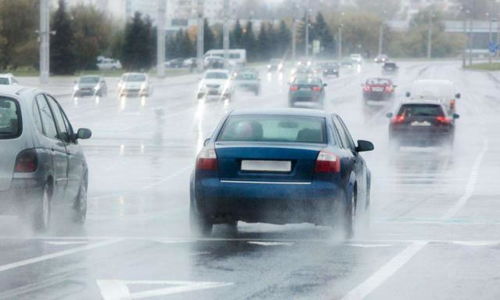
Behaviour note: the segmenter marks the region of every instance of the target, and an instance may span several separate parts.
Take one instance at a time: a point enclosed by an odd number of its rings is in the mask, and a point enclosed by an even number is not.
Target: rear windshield
[[[207,79],[228,79],[228,74],[223,72],[209,72],[211,73],[207,73],[205,77]]]
[[[443,109],[440,105],[428,104],[404,104],[406,105],[402,105],[398,113],[398,115],[403,115],[407,117],[430,116],[440,116],[444,115]]]
[[[298,77],[294,82],[295,84],[304,85],[321,85],[321,81],[319,79],[310,77]]]
[[[99,77],[81,77],[80,80],[81,83],[95,83],[99,82]]]
[[[221,131],[218,137],[217,141],[239,141],[262,142],[278,142],[301,143],[315,143],[322,144],[326,143],[326,138],[325,119],[320,117],[293,116],[273,115],[238,115],[229,117]]]
[[[125,76],[124,80],[128,82],[141,82],[146,80],[146,76],[142,74],[133,74]]]
[[[257,78],[256,74],[252,73],[238,73],[237,77],[236,78],[236,79],[243,80],[250,80],[255,79]]]
[[[21,131],[21,118],[20,113],[19,106],[16,100],[4,97],[0,97],[0,139],[7,139],[14,138],[19,136]]]

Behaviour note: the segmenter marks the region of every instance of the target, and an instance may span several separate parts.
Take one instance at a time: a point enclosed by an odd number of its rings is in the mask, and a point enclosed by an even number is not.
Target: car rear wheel
[[[355,201],[356,193],[352,192],[349,200],[345,199],[339,199],[334,202],[333,213],[334,215],[332,227],[336,230],[338,229],[343,234],[344,238],[349,239],[353,237],[354,233],[354,228],[355,206]]]
[[[206,237],[211,235],[213,227],[213,224],[208,217],[196,211],[195,207],[194,209],[192,202],[191,204],[190,211],[190,224],[191,232],[196,236]]]
[[[32,227],[34,231],[39,232],[43,232],[47,231],[50,227],[51,219],[52,189],[50,184],[46,184],[43,189],[41,199],[37,202],[33,211],[32,220]]]

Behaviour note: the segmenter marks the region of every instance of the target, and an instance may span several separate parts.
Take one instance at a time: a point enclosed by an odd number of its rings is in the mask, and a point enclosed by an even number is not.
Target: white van
[[[229,54],[229,64],[233,66],[243,66],[245,65],[247,61],[246,56],[246,50],[244,49],[230,49],[228,50]],[[205,60],[205,61],[209,58],[217,57],[222,58],[224,58],[224,50],[222,49],[214,49],[207,51],[204,56]]]

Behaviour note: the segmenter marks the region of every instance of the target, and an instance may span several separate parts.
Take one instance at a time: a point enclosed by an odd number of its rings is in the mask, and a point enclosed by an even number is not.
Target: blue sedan
[[[263,222],[276,224],[297,223],[307,222],[319,225],[340,226],[347,237],[353,236],[353,224],[357,209],[367,209],[369,204],[370,184],[370,173],[360,152],[374,150],[373,144],[367,141],[360,140],[355,144],[345,124],[338,115],[314,110],[290,109],[279,110],[249,110],[233,111],[222,120],[210,138],[205,141],[204,146],[198,155],[191,182],[190,216],[191,226],[195,233],[205,236],[210,235],[214,224],[236,224],[239,220],[247,222]]]

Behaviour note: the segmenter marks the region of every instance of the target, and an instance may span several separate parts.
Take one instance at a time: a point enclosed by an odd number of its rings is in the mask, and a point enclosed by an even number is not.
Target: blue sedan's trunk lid
[[[286,182],[308,182],[312,180],[315,166],[316,159],[319,153],[325,146],[321,144],[263,143],[230,143],[220,142],[216,144],[216,151],[218,162],[218,172],[220,180],[255,181]],[[270,165],[271,167],[258,170],[262,165]],[[251,168],[256,165],[258,168]]]

